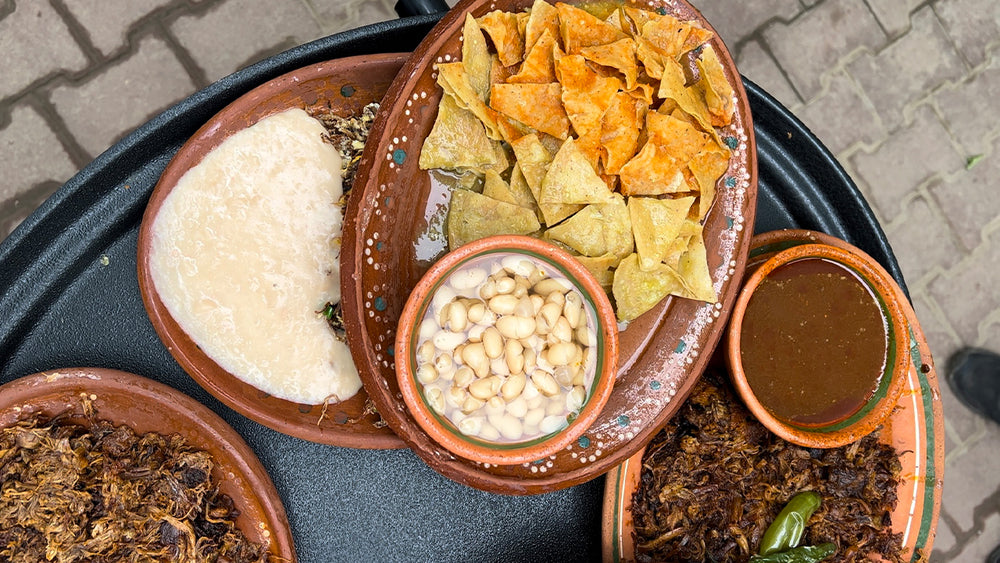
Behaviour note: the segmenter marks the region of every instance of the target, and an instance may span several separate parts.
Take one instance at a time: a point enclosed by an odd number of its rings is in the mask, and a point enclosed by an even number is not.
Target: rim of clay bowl
[[[511,235],[497,235],[471,242],[447,254],[434,264],[420,280],[408,298],[401,316],[395,342],[397,378],[404,402],[422,429],[437,443],[454,454],[475,461],[500,465],[510,465],[531,462],[548,456],[564,448],[584,433],[597,418],[611,394],[617,373],[618,355],[618,332],[614,311],[604,290],[590,272],[567,252],[548,242],[531,237]],[[596,371],[589,395],[578,415],[565,427],[553,433],[521,442],[492,442],[464,435],[441,415],[434,412],[427,403],[416,379],[415,344],[419,325],[438,288],[452,273],[471,260],[497,253],[519,253],[547,263],[573,283],[593,312],[596,323],[597,347]]]
[[[774,433],[787,441],[806,447],[823,448],[839,447],[853,442],[872,432],[888,418],[903,392],[909,362],[908,347],[908,325],[891,277],[881,266],[866,254],[826,244],[805,244],[778,251],[759,266],[747,279],[737,299],[727,332],[726,351],[730,377],[740,397],[758,420]],[[751,389],[742,366],[740,342],[744,315],[750,299],[758,286],[771,272],[783,265],[806,258],[825,258],[853,270],[871,289],[879,303],[886,322],[888,346],[886,366],[878,388],[861,408],[843,419],[824,425],[795,425],[775,417],[761,404]]]

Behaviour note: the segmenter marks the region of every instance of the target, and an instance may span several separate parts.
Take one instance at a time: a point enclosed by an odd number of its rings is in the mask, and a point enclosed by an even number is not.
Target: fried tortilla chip
[[[520,63],[524,56],[524,40],[518,20],[518,14],[496,10],[485,15],[477,20],[483,30],[490,36],[501,62],[507,67]]]
[[[634,156],[637,150],[640,131],[647,111],[647,104],[642,100],[636,99],[627,93],[619,91],[615,95],[611,105],[603,118],[600,141],[601,151],[601,157],[605,172],[609,174],[618,174],[622,166]]]
[[[647,271],[640,268],[638,254],[631,254],[620,263],[615,271],[612,290],[616,305],[618,320],[623,321],[630,321],[653,308],[667,295],[684,289],[679,276],[674,270],[662,264],[654,269]]]
[[[519,163],[515,163],[512,169],[509,185],[511,193],[515,203],[522,207],[528,208],[533,211],[540,222],[543,220],[543,216],[537,203],[533,192],[527,182],[520,167]]]
[[[603,117],[622,83],[616,78],[601,76],[587,66],[586,59],[580,55],[568,55],[559,59],[556,64],[556,73],[562,86],[561,98],[567,115],[577,135],[581,137],[596,130],[600,131]]]
[[[636,56],[636,48],[635,41],[630,38],[623,38],[613,43],[582,48],[579,53],[586,59],[602,66],[613,68],[620,72],[625,77],[625,89],[630,90],[636,87],[639,71]]]
[[[581,209],[583,205],[575,204],[543,203],[539,200],[542,189],[542,184],[553,158],[552,154],[546,147],[537,135],[527,135],[511,143],[517,162],[535,200],[543,219],[547,225],[554,225]]]
[[[463,28],[462,61],[470,84],[483,102],[487,102],[490,89],[490,78],[493,58],[489,52],[485,38],[477,22],[470,14],[466,14],[466,18]]]
[[[614,26],[594,16],[585,10],[561,2],[556,4],[559,16],[560,32],[565,52],[569,54],[577,54],[581,48],[597,45],[601,45],[614,42],[625,37],[624,33]]]
[[[647,20],[640,29],[640,36],[648,42],[662,56],[676,59],[684,52],[685,41],[690,31],[691,26],[669,15],[662,15],[654,14],[656,17]]]
[[[635,242],[635,247],[640,259],[640,267],[645,270],[653,269],[667,258],[672,244],[679,234],[695,198],[689,197],[674,199],[662,199],[643,197],[630,197],[627,205]]]
[[[607,293],[611,292],[613,286],[614,270],[620,261],[620,259],[612,255],[597,256],[599,257],[579,256],[575,257],[597,280],[601,286]]]
[[[583,255],[593,257],[608,255],[621,259],[633,252],[633,231],[630,223],[629,211],[621,194],[614,194],[608,203],[588,205],[581,210],[558,225],[550,228],[543,234],[546,238],[561,242]]]
[[[535,0],[531,8],[525,27],[525,47],[530,50],[547,30],[557,42],[560,37],[559,17],[558,10],[553,6],[544,0]]]
[[[687,252],[681,256],[677,270],[684,288],[674,294],[679,296],[711,303],[716,303],[717,299],[707,262],[707,252],[700,228],[689,240]]]
[[[491,98],[491,105],[493,109],[539,131],[547,133],[561,139],[568,138],[570,123],[562,104],[561,97],[562,88],[557,82],[547,84],[496,84],[492,87]]]
[[[707,131],[713,131],[710,114],[704,98],[696,88],[688,88],[684,85],[686,80],[682,66],[672,59],[663,59],[664,66],[658,93],[659,97],[675,101],[681,109],[696,119],[702,130]]]
[[[687,162],[705,146],[710,137],[689,122],[656,112],[649,112],[647,116],[646,126],[647,128],[648,142],[652,142],[660,145],[678,161]]]
[[[622,193],[627,196],[642,195],[659,195],[669,193],[674,193],[685,190],[683,171],[684,163],[677,161],[663,146],[653,142],[647,142],[636,156],[623,166],[619,172],[619,177]]]
[[[420,169],[431,169],[438,168],[456,170],[471,170],[482,173],[490,169],[502,171],[506,169],[508,164],[505,152],[499,143],[490,139],[482,122],[470,112],[460,107],[451,95],[444,94],[431,132],[423,143],[419,160]]]
[[[719,179],[728,170],[730,154],[728,150],[713,143],[709,143],[696,155],[692,159],[687,165],[698,184],[700,193],[698,219],[704,219],[712,205],[716,191],[716,186]]]
[[[437,81],[444,91],[453,97],[458,106],[471,112],[483,123],[490,138],[498,141],[502,139],[502,135],[496,121],[496,113],[479,96],[472,84],[462,62],[453,62],[451,63],[441,63],[436,66],[438,73]]]
[[[652,44],[651,42],[641,37],[635,38],[636,46],[636,55],[638,60],[642,65],[645,72],[649,77],[658,81],[661,80],[663,73],[665,56],[660,53]]]
[[[465,244],[488,236],[506,234],[529,235],[538,231],[540,226],[534,214],[531,210],[509,203],[501,201],[464,189],[457,189],[452,192],[451,202],[447,220],[447,232],[449,248],[453,250]]]
[[[507,203],[510,203],[530,210],[535,214],[537,209],[534,198],[525,182],[519,167],[515,164],[511,177],[511,183],[505,182],[498,173],[489,169],[485,174],[485,180],[482,195]]]
[[[521,65],[520,70],[508,79],[508,83],[531,83],[544,84],[556,82],[555,65],[555,52],[559,49],[555,38],[549,30],[545,29],[542,34],[531,48]]]
[[[734,91],[726,77],[721,63],[713,47],[709,44],[704,47],[696,63],[701,77],[699,83],[704,93],[706,103],[710,113],[712,124],[717,127],[722,127],[731,123],[735,112],[735,105],[733,101]]]
[[[580,204],[605,203],[611,200],[611,194],[605,182],[601,179],[584,154],[577,147],[575,139],[568,138],[553,159],[542,182],[538,201],[540,205],[556,203],[561,204]]]

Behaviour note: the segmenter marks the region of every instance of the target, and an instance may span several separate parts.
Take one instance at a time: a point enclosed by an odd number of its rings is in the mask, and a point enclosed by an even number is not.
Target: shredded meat
[[[897,453],[872,434],[849,446],[826,450],[799,447],[779,439],[754,419],[718,374],[705,374],[682,409],[652,441],[644,456],[639,487],[633,497],[632,509],[637,556],[640,561],[747,561],[757,550],[761,537],[787,501],[798,491],[813,490],[822,496],[822,504],[809,521],[803,545],[831,542],[839,547],[832,561],[863,561],[876,552],[889,562],[901,562],[901,534],[892,532],[890,517],[897,502],[896,493],[901,467]]]

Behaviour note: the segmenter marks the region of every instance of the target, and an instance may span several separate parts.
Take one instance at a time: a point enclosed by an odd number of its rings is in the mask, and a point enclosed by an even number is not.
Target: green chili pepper
[[[798,546],[804,533],[806,524],[821,502],[821,498],[818,493],[811,491],[805,491],[797,494],[792,497],[770,526],[762,537],[758,551],[761,556],[785,551]]]
[[[836,546],[832,543],[826,543],[815,546],[806,546],[798,547],[775,553],[768,555],[755,555],[750,558],[751,563],[817,563],[824,560],[832,555],[836,552]]]

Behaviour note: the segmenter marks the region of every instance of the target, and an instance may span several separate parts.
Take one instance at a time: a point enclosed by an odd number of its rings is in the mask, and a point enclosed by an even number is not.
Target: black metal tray
[[[314,444],[280,434],[232,412],[202,389],[176,364],[158,339],[142,307],[136,276],[136,244],[139,224],[146,202],[162,170],[181,144],[217,111],[256,85],[303,65],[356,54],[412,50],[437,20],[435,16],[419,16],[382,23],[331,36],[282,53],[228,77],[186,99],[119,142],[65,184],[0,245],[0,384],[34,372],[70,366],[92,366],[122,369],[164,382],[208,405],[243,435],[270,473],[288,511],[300,561],[570,561],[599,559],[603,477],[560,492],[531,497],[497,496],[455,484],[429,469],[410,450],[382,451],[353,450]],[[884,234],[854,184],[829,153],[796,118],[759,87],[747,81],[758,146],[759,192],[756,232],[792,227],[818,230],[843,238],[876,257],[902,285],[903,279]]]

